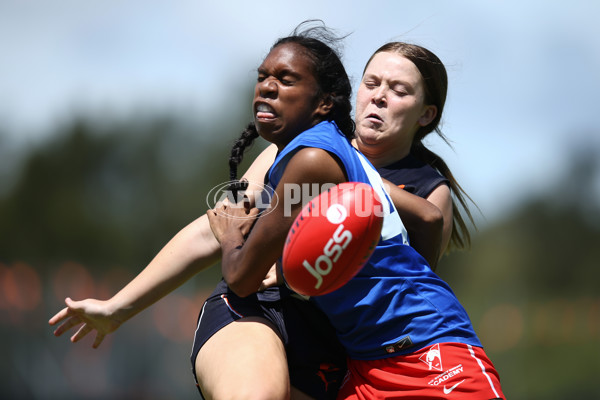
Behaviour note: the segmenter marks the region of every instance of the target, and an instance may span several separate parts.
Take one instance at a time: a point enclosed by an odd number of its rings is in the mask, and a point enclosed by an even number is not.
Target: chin
[[[380,141],[380,136],[374,133],[360,134],[360,136],[357,132],[357,141],[361,142],[362,144],[369,145],[375,145],[379,143]]]

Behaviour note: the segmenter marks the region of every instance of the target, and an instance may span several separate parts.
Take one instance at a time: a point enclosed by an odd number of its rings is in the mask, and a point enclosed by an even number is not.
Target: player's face
[[[258,69],[258,78],[255,88],[253,106],[254,118],[258,132],[265,139],[276,144],[281,148],[303,131],[313,126],[320,121],[317,112],[318,101],[317,96],[319,92],[317,83],[313,73],[314,69],[312,62],[301,45],[290,43],[277,46],[270,52]]]
[[[394,150],[399,157],[408,154],[414,135],[422,124],[426,125],[431,121],[432,109],[435,116],[435,106],[425,106],[425,95],[422,77],[418,69],[410,60],[396,53],[381,52],[375,55],[366,69],[357,92],[356,109],[357,144],[362,151],[369,155],[380,149]]]

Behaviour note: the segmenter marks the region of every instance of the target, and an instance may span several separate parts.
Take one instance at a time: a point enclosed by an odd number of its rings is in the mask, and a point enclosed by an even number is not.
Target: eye
[[[393,93],[398,96],[401,97],[403,97],[409,94],[408,90],[407,89],[404,85],[394,85],[392,88]]]
[[[296,81],[293,77],[285,75],[285,76],[280,77],[280,82],[285,86],[290,86],[294,85]]]
[[[372,80],[365,80],[367,81],[363,81],[363,85],[364,84],[366,88],[371,89],[373,89],[379,86],[379,82]]]
[[[395,90],[393,90],[394,94],[395,94],[400,97],[403,97],[409,94],[404,90],[393,89]]]

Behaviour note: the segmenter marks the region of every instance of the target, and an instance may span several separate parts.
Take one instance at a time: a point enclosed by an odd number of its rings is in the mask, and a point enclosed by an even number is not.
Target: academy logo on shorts
[[[445,384],[446,381],[453,377],[461,374],[464,372],[464,368],[462,364],[460,364],[438,375],[427,384],[434,386],[439,386],[440,384]],[[445,394],[448,394],[464,381],[464,380],[448,388],[444,385],[444,390]]]
[[[436,345],[431,346],[429,350],[419,358],[421,361],[428,365],[429,370],[434,370],[443,371],[442,360],[439,344],[434,344]]]

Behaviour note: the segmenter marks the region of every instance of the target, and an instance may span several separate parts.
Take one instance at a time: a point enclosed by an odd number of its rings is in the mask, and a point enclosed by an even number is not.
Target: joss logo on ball
[[[332,271],[334,263],[336,263],[348,245],[352,240],[353,236],[351,232],[345,229],[343,224],[341,223],[323,248],[323,252],[315,261],[314,267],[306,259],[302,262],[304,267],[312,276],[316,278],[315,289],[319,289],[323,282],[323,277],[328,275]],[[339,208],[337,204],[330,207],[330,208]],[[339,212],[339,210],[334,210],[335,214]]]

